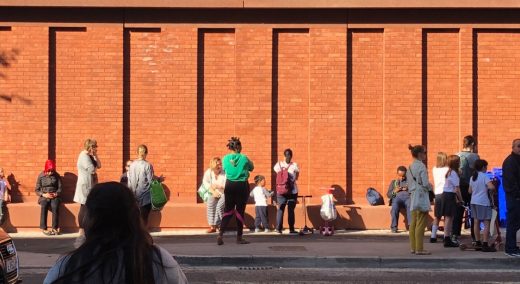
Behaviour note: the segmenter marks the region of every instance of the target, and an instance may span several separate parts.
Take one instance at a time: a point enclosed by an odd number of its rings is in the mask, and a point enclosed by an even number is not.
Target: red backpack
[[[288,169],[292,163],[288,164],[287,168],[282,167],[280,163],[279,162],[280,171],[277,173],[276,178],[276,191],[278,195],[285,195],[291,193],[293,189],[294,185],[292,180],[289,175],[288,170]]]

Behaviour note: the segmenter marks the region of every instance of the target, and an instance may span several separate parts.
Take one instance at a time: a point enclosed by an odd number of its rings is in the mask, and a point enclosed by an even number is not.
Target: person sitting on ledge
[[[397,169],[397,175],[396,179],[392,180],[388,188],[387,195],[389,199],[389,204],[391,208],[390,214],[392,219],[391,224],[391,230],[394,234],[398,232],[398,224],[400,209],[405,207],[407,216],[407,225],[409,225],[410,219],[410,195],[408,191],[408,183],[406,177],[407,169],[403,166],[399,166]]]

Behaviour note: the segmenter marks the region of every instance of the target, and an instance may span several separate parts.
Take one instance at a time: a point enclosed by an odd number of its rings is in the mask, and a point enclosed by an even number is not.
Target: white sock
[[[437,237],[437,233],[438,227],[437,225],[432,225],[432,227],[431,238],[435,238]]]

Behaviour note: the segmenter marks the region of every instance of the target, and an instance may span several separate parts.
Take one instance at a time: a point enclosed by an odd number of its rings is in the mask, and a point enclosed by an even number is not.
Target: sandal
[[[424,250],[420,251],[416,251],[415,254],[418,255],[431,255],[431,252]]]
[[[248,244],[251,242],[244,240],[246,239],[241,238],[237,238],[237,242],[235,243],[240,244]]]
[[[42,233],[45,235],[49,236],[53,235],[53,234],[52,230],[42,230]]]
[[[60,235],[60,229],[59,228],[57,229],[52,229],[51,231],[53,235]]]

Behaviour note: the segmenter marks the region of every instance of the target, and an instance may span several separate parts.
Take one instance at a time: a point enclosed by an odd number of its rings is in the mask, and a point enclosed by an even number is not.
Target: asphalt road
[[[500,271],[492,270],[440,270],[436,269],[428,270],[402,269],[376,269],[372,268],[344,269],[309,268],[303,269],[281,269],[266,266],[262,267],[182,267],[190,283],[307,283],[430,283],[502,283],[506,282],[513,283],[520,282],[520,271],[504,270]],[[42,282],[46,274],[45,269],[26,269],[21,272],[23,283],[34,284]]]

